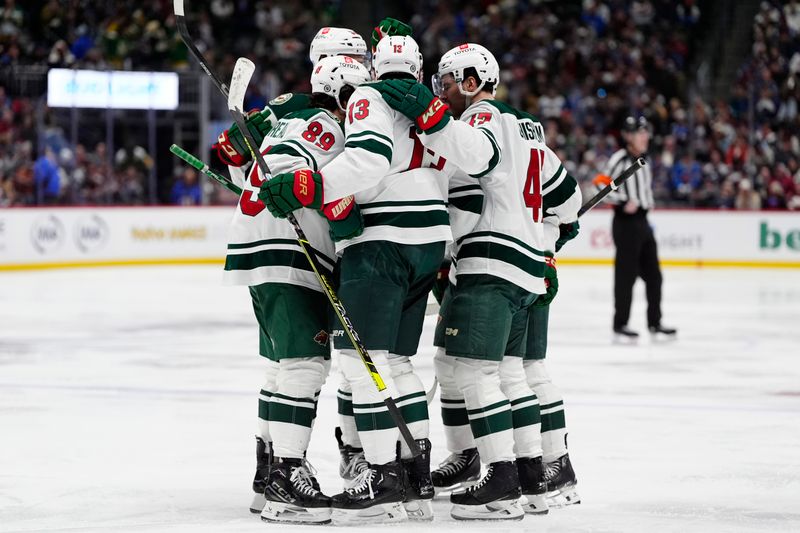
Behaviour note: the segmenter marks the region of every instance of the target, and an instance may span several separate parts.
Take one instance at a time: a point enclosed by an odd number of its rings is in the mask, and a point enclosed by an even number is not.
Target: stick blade
[[[184,0],[174,0],[173,3],[174,12],[176,16],[184,17]]]
[[[229,90],[228,101],[228,105],[229,109],[242,112],[243,108],[246,91],[255,69],[255,63],[244,57],[240,57],[237,61],[235,65]]]

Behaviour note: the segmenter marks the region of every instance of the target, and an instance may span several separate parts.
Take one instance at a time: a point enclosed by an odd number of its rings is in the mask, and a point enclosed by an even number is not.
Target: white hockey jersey
[[[259,187],[263,181],[263,176],[254,163],[243,185],[244,189],[229,229],[228,246],[223,282],[233,285],[256,285],[268,282],[288,283],[322,291],[308,261],[298,243],[294,229],[287,220],[274,218],[258,198]],[[344,134],[341,123],[328,111],[316,108],[289,113],[273,127],[262,143],[261,150],[273,174],[308,168],[317,171],[337,156],[344,148]],[[309,209],[301,209],[294,213],[304,231],[321,266],[330,272],[335,264],[335,252],[327,221],[321,214]]]
[[[322,169],[325,201],[329,202],[353,194],[364,218],[365,228],[362,236],[337,243],[337,252],[360,241],[383,240],[405,244],[420,244],[452,240],[446,203],[447,179],[445,168],[448,162],[423,145],[411,121],[388,106],[371,84],[358,87],[350,98],[346,120],[346,139],[344,152]]]
[[[545,231],[543,222],[546,214],[543,189],[556,192],[566,180],[567,174],[557,157],[545,144],[543,128],[535,117],[493,100],[483,100],[470,106],[458,121],[454,121],[438,132],[424,137],[423,142],[477,180],[473,183],[452,180],[450,192],[451,203],[465,202],[478,191],[473,186],[478,183],[484,196],[481,213],[473,228],[468,228],[470,217],[464,217],[461,228],[454,227],[456,238],[455,256],[458,274],[487,274],[500,277],[538,295],[544,293],[544,251],[553,249],[558,232]],[[565,186],[558,204],[580,205],[580,193]],[[564,218],[560,223],[571,221],[567,207],[563,209]],[[555,216],[555,207],[551,206],[551,215]]]

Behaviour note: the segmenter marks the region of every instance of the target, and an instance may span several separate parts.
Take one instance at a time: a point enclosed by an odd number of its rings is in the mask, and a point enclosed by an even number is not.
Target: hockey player
[[[261,443],[271,442],[273,456],[265,482],[263,520],[322,524],[330,521],[330,498],[321,493],[304,462],[320,390],[330,367],[329,327],[327,299],[298,243],[292,225],[269,215],[256,193],[264,179],[254,164],[248,176],[231,227],[224,279],[229,283],[249,285],[260,332],[260,352],[269,360],[267,379],[259,404],[260,433]],[[261,150],[272,172],[290,171],[304,167],[321,168],[344,149],[343,116],[347,99],[357,85],[370,79],[367,69],[350,57],[331,57],[320,60],[312,74],[310,108],[290,113],[277,122],[262,141]],[[345,208],[338,204],[322,206],[324,217],[310,211],[298,213],[298,218],[322,267],[332,272],[335,262],[334,240],[352,237],[362,232],[362,218],[350,198]]]
[[[433,85],[460,121],[455,123],[441,101],[422,85],[400,81],[389,83],[383,93],[389,105],[413,119],[424,132],[423,143],[475,178],[484,195],[484,206],[475,228],[456,240],[457,283],[444,315],[446,355],[437,362],[437,373],[447,375],[464,398],[468,419],[480,455],[489,465],[485,477],[464,492],[451,494],[453,517],[461,519],[521,519],[524,515],[518,501],[522,492],[543,494],[545,488],[538,420],[538,401],[525,380],[522,359],[528,315],[535,301],[551,301],[557,289],[554,260],[548,253],[543,224],[542,182],[561,173],[559,158],[545,145],[542,125],[534,117],[493,99],[499,77],[499,66],[491,53],[482,46],[469,43],[450,50],[442,58]]]
[[[417,518],[430,518],[433,490],[429,475],[428,414],[424,388],[409,359],[416,352],[423,324],[427,297],[451,235],[445,203],[442,172],[445,161],[426,151],[417,138],[413,122],[387,105],[375,87],[381,83],[359,87],[351,98],[347,114],[345,151],[320,172],[313,173],[313,195],[299,193],[303,172],[280,174],[262,186],[262,197],[277,217],[304,206],[316,207],[322,202],[354,194],[364,214],[365,228],[362,236],[336,244],[341,254],[340,297],[423,454],[413,460],[406,445],[401,443],[402,469],[395,456],[399,433],[359,357],[343,336],[335,336],[335,347],[341,349],[340,366],[352,389],[353,410],[369,468],[363,472],[357,485],[333,497],[334,522],[343,523],[403,520],[408,508]],[[422,59],[415,41],[409,37],[392,37],[379,41],[373,60],[375,78],[419,80]],[[409,500],[404,509],[404,474],[409,477]]]
[[[320,29],[311,43],[309,57],[314,67],[322,58],[336,56],[348,56],[362,63],[366,61],[367,45],[360,36],[350,29],[329,27]],[[339,392],[340,400],[339,404],[341,436],[337,434],[343,459],[339,470],[346,481],[351,480],[366,467],[352,414],[352,401],[341,401],[342,396],[351,400],[350,390],[346,386]],[[310,94],[288,93],[274,98],[263,110],[251,112],[247,119],[248,130],[260,144],[272,127],[288,113],[308,109],[310,105]],[[229,129],[224,131],[212,147],[220,161],[229,166],[235,181],[241,184],[243,173],[238,170],[252,159],[244,138],[237,125],[233,124]],[[264,492],[269,465],[268,452],[270,442],[257,435],[256,456],[257,465],[253,483],[254,497],[250,507],[251,512],[260,513],[264,505]],[[276,367],[269,364],[264,384],[259,395],[259,434],[268,435],[268,424],[267,417],[269,398],[274,390]],[[384,35],[411,34],[411,27],[392,18],[384,18],[372,32],[372,48]]]

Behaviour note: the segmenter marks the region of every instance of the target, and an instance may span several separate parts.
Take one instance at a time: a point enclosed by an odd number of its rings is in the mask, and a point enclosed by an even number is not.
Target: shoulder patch
[[[290,99],[292,98],[293,94],[291,93],[285,93],[280,95],[269,101],[270,106],[271,105],[279,105],[284,103]]]

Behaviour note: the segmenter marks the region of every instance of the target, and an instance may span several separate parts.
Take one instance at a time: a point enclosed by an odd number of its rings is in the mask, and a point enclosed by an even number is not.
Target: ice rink
[[[256,328],[246,288],[220,286],[220,268],[176,266],[0,273],[0,531],[177,532],[320,531],[320,526],[305,528],[264,524],[247,510],[254,465],[254,431],[261,372]],[[584,504],[505,524],[453,522],[447,500],[436,500],[436,523],[383,526],[392,530],[579,532],[800,532],[800,270],[665,269],[664,323],[680,328],[677,342],[653,343],[645,335],[636,347],[611,344],[611,268],[562,265],[559,272],[561,290],[553,305],[548,359],[551,375],[564,392],[570,448]],[[338,454],[332,434],[336,419],[335,378],[325,386],[309,455],[326,493],[338,492]],[[416,365],[428,385],[433,378],[430,342],[435,316],[429,316]],[[435,464],[445,456],[437,396],[431,410]],[[631,327],[644,330],[644,290],[637,284]]]

